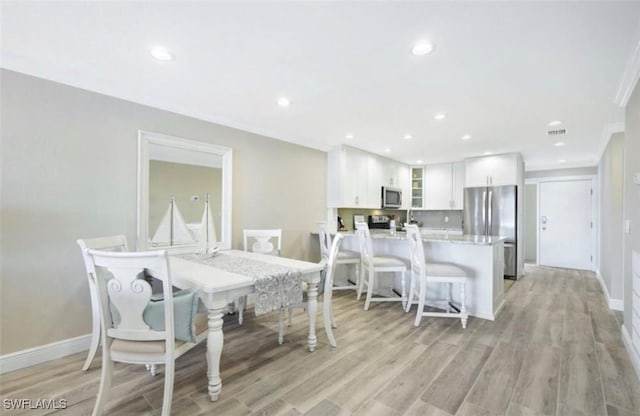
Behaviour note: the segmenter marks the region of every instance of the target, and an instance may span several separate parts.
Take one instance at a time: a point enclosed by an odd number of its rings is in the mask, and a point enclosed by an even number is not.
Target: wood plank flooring
[[[318,322],[318,348],[313,354],[306,350],[307,331],[304,312],[296,312],[293,326],[286,328],[284,345],[277,345],[277,314],[256,317],[247,312],[244,326],[237,326],[237,316],[225,317],[225,346],[222,358],[222,399],[214,403],[208,399],[206,384],[205,344],[195,348],[177,361],[172,415],[334,415],[489,416],[640,415],[640,385],[623,345],[620,332],[621,314],[608,310],[598,283],[592,273],[563,269],[528,267],[524,278],[509,285],[504,308],[495,322],[471,318],[465,331],[458,320],[438,318],[423,319],[420,327],[413,327],[415,305],[410,313],[403,313],[399,303],[375,303],[366,313],[351,291],[336,292],[334,296],[337,348],[329,348],[320,318]],[[89,415],[99,386],[100,362],[97,358],[88,372],[80,371],[86,355],[82,353],[0,376],[0,400],[9,399],[66,399],[67,409],[1,410],[2,415]],[[161,367],[154,378],[141,366],[116,364],[114,383],[106,412],[110,415],[160,415],[164,377]]]

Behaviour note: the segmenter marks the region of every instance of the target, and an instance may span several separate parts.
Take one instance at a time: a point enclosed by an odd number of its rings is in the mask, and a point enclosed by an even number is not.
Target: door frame
[[[599,268],[599,255],[598,244],[600,232],[599,191],[599,182],[597,174],[589,174],[587,175],[553,176],[545,177],[525,178],[525,184],[536,184],[536,208],[538,214],[536,220],[536,228],[538,231],[536,237],[536,265],[540,264],[540,210],[540,184],[548,182],[564,182],[582,180],[590,180],[593,192],[592,199],[591,215],[593,220],[593,225],[591,233],[591,248],[592,254],[591,271],[596,272]]]

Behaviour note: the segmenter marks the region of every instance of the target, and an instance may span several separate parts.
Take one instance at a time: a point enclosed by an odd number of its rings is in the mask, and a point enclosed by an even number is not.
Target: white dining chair
[[[414,224],[405,224],[407,235],[410,244],[411,268],[411,275],[408,300],[405,311],[409,311],[412,304],[418,302],[418,308],[414,325],[419,326],[422,316],[460,318],[463,328],[466,328],[468,317],[466,306],[466,286],[468,279],[466,271],[454,263],[440,263],[426,262],[423,243],[418,226]],[[443,283],[447,285],[448,298],[444,299],[434,299],[429,301],[436,303],[444,303],[444,312],[423,311],[426,301],[427,286],[430,283]],[[460,295],[460,305],[454,305],[452,298],[452,288],[454,284],[459,285]]]
[[[359,282],[359,272],[361,260],[360,252],[349,250],[340,250],[337,254],[336,261],[336,265],[353,266],[355,278],[353,280],[353,284],[348,284],[351,282],[347,276],[347,284],[343,286],[333,286],[333,290],[353,290],[357,291]],[[318,229],[321,258],[324,259],[328,259],[332,243],[331,235],[326,221],[317,221]]]
[[[199,300],[197,291],[189,290],[173,293],[167,252],[163,250],[133,253],[122,253],[85,249],[89,273],[97,289],[101,321],[102,349],[102,371],[97,399],[92,414],[96,416],[103,414],[112,381],[114,362],[151,365],[164,364],[165,377],[161,416],[170,416],[171,409],[176,359],[207,338],[208,330],[208,321],[205,314],[196,314]],[[148,274],[162,282],[162,300],[152,301],[152,288],[145,278]]]
[[[318,286],[318,296],[322,296],[322,309],[324,326],[330,345],[335,348],[337,344],[331,328],[336,328],[332,305],[332,298],[334,278],[340,247],[344,237],[343,235],[338,234],[335,237],[329,250],[328,257],[321,260],[321,263],[325,265],[321,280]],[[280,311],[278,330],[278,342],[282,345],[284,338],[284,323],[283,308]],[[307,309],[307,301],[302,303],[290,306],[289,311],[293,308],[300,308]],[[304,293],[306,295],[306,284]]]
[[[100,311],[97,297],[98,293],[93,279],[90,274],[93,269],[86,255],[86,249],[90,249],[121,252],[128,252],[128,247],[126,237],[122,235],[111,236],[87,239],[78,239],[77,242],[81,249],[85,267],[85,270],[88,282],[90,295],[92,316],[92,328],[90,345],[88,355],[82,368],[83,371],[88,370],[94,358],[100,344]]]
[[[282,229],[243,229],[243,250],[263,254],[280,256],[281,252],[282,238]],[[238,301],[237,310],[238,308],[238,322],[241,326],[243,322],[243,316],[247,301],[247,296],[242,296]]]
[[[407,299],[405,289],[405,274],[408,268],[406,260],[393,256],[375,256],[373,252],[371,237],[367,223],[361,222],[356,222],[356,226],[361,255],[360,282],[359,282],[357,299],[359,300],[365,285],[367,286],[367,293],[364,310],[368,310],[371,302],[394,301],[406,302]],[[402,273],[401,280],[402,292],[400,297],[387,297],[381,296],[373,297],[373,293],[375,286],[375,279],[376,273]]]

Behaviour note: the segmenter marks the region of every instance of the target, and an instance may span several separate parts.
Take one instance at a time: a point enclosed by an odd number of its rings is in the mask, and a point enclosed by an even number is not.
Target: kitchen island
[[[504,303],[503,281],[504,277],[504,238],[493,236],[461,235],[457,234],[432,234],[423,232],[422,237],[427,262],[450,262],[455,263],[467,271],[469,278],[469,283],[467,287],[467,308],[469,315],[490,320],[494,320]],[[374,255],[393,255],[409,260],[409,244],[404,231],[371,230]],[[433,283],[428,285],[427,305],[429,298],[446,298],[446,288],[444,284]],[[355,232],[344,232],[339,233],[345,236],[342,247],[345,249],[359,251],[358,241]],[[402,285],[401,276],[394,276],[393,289],[400,293]],[[383,283],[376,286],[382,288],[390,284],[385,278],[376,280]],[[459,291],[453,290],[453,300],[459,302]],[[409,280],[406,275],[407,288]],[[415,305],[411,309],[415,313]]]

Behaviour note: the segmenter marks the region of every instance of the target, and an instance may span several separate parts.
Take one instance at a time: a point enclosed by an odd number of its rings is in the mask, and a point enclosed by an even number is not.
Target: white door
[[[592,183],[591,179],[550,182],[541,182],[539,186],[539,265],[592,270],[593,233],[592,214]]]

